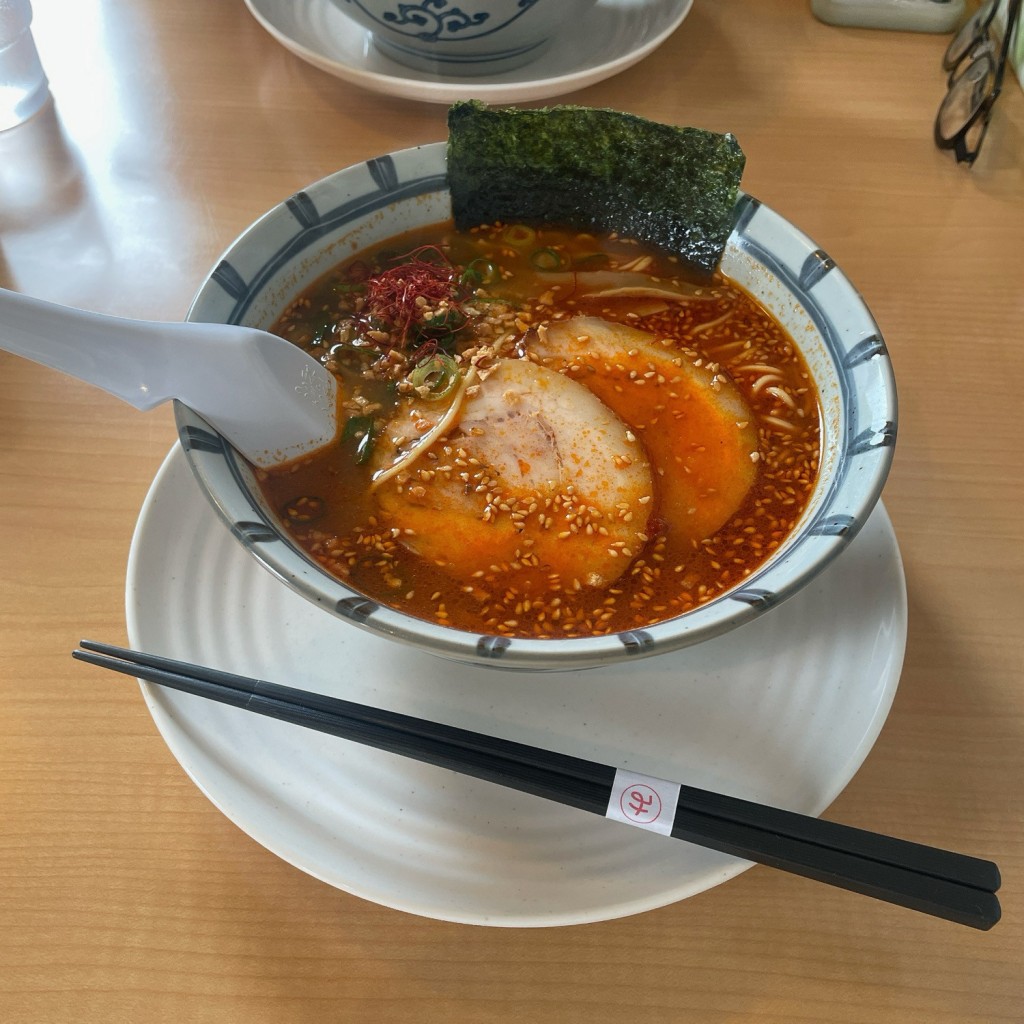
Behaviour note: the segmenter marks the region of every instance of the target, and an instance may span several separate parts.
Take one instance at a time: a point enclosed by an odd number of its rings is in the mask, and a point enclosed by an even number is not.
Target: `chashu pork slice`
[[[565,373],[585,386],[615,412],[641,438],[654,470],[659,516],[694,544],[714,534],[734,515],[756,479],[759,458],[757,429],[751,410],[731,379],[722,371],[660,342],[647,332],[596,317],[584,316],[541,324],[529,340],[529,354],[551,368]]]
[[[465,585],[483,588],[506,585],[537,596],[559,586],[602,586],[617,579],[643,546],[652,503],[652,474],[643,448],[623,422],[590,390],[562,374],[525,359],[502,359],[464,397],[456,425],[405,468],[377,488],[379,507],[407,547],[433,562]],[[396,427],[384,430],[375,453],[375,471],[381,475],[396,456],[396,442],[406,438],[409,412]]]

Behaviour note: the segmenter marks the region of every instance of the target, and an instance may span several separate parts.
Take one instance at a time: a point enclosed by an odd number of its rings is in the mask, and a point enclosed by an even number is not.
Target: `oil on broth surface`
[[[397,238],[336,268],[294,302],[273,329],[324,361],[341,381],[347,421],[339,448],[260,475],[261,487],[297,542],[327,570],[375,600],[428,620],[475,632],[528,637],[572,637],[639,628],[688,611],[740,583],[784,541],[800,517],[816,479],[821,444],[818,398],[806,367],[788,334],[748,294],[720,275],[698,286],[685,280],[673,260],[625,240],[519,225],[496,225],[462,233],[442,224]]]

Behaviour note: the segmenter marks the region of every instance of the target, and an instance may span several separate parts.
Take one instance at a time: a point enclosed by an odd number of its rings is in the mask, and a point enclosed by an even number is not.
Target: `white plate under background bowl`
[[[276,581],[241,548],[204,498],[177,446],[165,460],[143,508],[132,545],[127,582],[128,630],[134,647],[493,734],[815,815],[839,794],[868,754],[887,716],[901,670],[906,638],[906,592],[901,560],[890,521],[880,503],[844,555],[788,602],[720,639],[630,663],[565,673],[500,673],[445,661],[351,628]],[[441,920],[511,927],[568,925],[627,916],[684,899],[737,875],[749,863],[446,771],[147,684],[144,694],[159,731],[187,773],[222,812],[269,851],[330,885],[391,908]]]
[[[581,89],[627,70],[655,50],[676,30],[691,10],[692,0],[600,0],[589,17],[555,40],[541,56],[525,67],[495,75],[450,78],[406,68],[375,50],[369,33],[326,0],[244,0],[252,15],[279,43],[302,60],[346,82],[387,95],[412,100],[448,104],[460,99],[474,98],[494,103],[510,103],[544,99]]]

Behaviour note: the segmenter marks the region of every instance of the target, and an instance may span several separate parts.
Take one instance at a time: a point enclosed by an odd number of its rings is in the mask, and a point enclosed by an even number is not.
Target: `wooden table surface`
[[[103,393],[11,356],[0,355],[0,1012],[3,1022],[239,1021],[484,1022],[996,1022],[1024,1021],[1024,701],[1022,401],[1024,363],[1024,94],[1009,77],[980,160],[971,171],[932,145],[932,118],[944,89],[942,36],[830,28],[794,0],[699,0],[680,30],[635,68],[561,99],[736,133],[748,157],[743,187],[793,220],[839,262],[866,299],[885,335],[900,386],[900,442],[883,499],[894,522],[909,584],[909,633],[904,671],[890,717],[866,762],[826,816],[993,859],[1003,868],[1003,921],[983,934],[760,867],[688,900],[621,920],[560,928],[504,929],[445,923],[385,908],[325,885],[273,856],[224,818],[188,779],[161,739],[135,687],[99,684],[68,656],[81,636],[125,642],[125,561],[140,505],[176,435],[168,408],[142,415]],[[0,285],[89,309],[154,319],[182,319],[197,285],[226,246],[263,211],[319,177],[377,154],[445,138],[445,109],[361,90],[307,65],[276,43],[238,0],[36,0],[35,34],[56,103],[28,124],[0,135]]]

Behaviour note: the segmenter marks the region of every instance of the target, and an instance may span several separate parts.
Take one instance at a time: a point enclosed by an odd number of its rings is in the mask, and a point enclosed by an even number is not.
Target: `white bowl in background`
[[[560,31],[585,19],[598,0],[458,0],[454,3],[444,0],[330,0],[337,9],[371,32],[373,44],[385,55],[403,65],[424,72],[449,76],[488,76],[520,68],[539,57]]]

